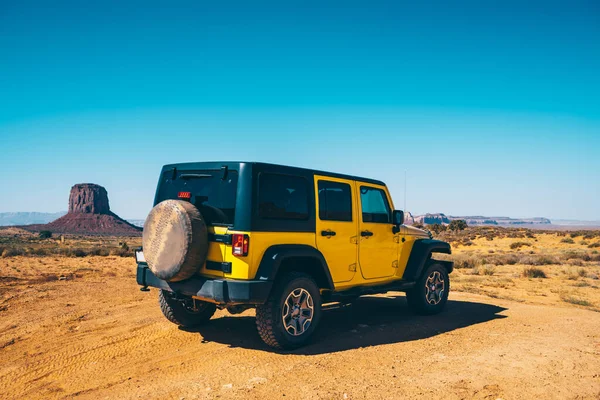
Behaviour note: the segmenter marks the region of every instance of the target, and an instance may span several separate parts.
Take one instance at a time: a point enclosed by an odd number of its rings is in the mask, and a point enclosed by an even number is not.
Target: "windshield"
[[[179,192],[191,192],[190,202],[199,209],[207,225],[230,226],[234,224],[236,198],[238,175],[237,171],[209,170],[188,170],[186,171],[177,171],[173,180],[173,171],[166,171],[161,179],[158,202],[168,199],[177,199]]]

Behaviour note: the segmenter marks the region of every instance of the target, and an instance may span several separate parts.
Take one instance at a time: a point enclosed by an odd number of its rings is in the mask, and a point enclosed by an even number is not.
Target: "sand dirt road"
[[[585,310],[526,304],[470,294],[452,293],[446,312],[435,317],[419,317],[409,314],[402,294],[362,298],[355,306],[326,310],[315,344],[288,354],[273,352],[261,342],[255,330],[252,310],[236,317],[220,310],[208,326],[192,332],[179,329],[164,319],[157,304],[157,292],[141,293],[135,283],[131,261],[116,259],[113,273],[105,274],[103,268],[82,270],[80,274],[63,281],[36,282],[23,278],[4,277],[0,285],[0,398],[14,399],[57,398],[186,398],[378,399],[427,397],[444,398],[516,399],[521,398],[600,398],[600,313]],[[59,259],[59,263],[80,262]]]

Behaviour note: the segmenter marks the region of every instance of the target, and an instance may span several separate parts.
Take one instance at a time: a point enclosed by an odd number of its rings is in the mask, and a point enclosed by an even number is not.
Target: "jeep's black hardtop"
[[[380,185],[386,185],[381,181],[369,178],[355,176],[318,170],[284,165],[260,162],[234,161],[212,161],[208,162],[189,162],[164,165],[162,169],[163,174],[166,171],[175,169],[193,170],[198,169],[219,170],[226,166],[229,169],[241,170],[247,168],[259,170],[269,170],[269,172],[277,172],[279,169],[281,173],[290,174],[301,174],[320,175],[344,179],[354,180],[362,182]]]
[[[319,175],[385,186],[384,182],[373,179],[290,166],[256,162],[215,161],[211,162],[192,162],[163,165],[154,201],[155,205],[166,199],[176,199],[181,192],[189,192],[191,197],[190,201],[198,207],[209,225],[228,226],[241,231],[308,232],[315,232],[315,211],[314,175]],[[309,204],[308,215],[306,219],[290,220],[262,219],[257,214],[260,174],[272,174],[305,179]]]

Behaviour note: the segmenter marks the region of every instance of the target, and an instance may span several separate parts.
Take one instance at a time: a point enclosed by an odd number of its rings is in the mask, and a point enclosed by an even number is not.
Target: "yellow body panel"
[[[389,223],[385,223],[363,222],[360,204],[360,196],[357,195],[359,206],[359,262],[363,278],[366,280],[391,277],[396,273],[398,258],[398,238],[392,231],[393,224]],[[389,206],[393,209],[393,204],[385,186],[356,182],[356,193],[360,193],[360,187],[369,187],[383,190],[387,197]],[[360,236],[361,231],[369,231],[373,236]]]
[[[342,221],[320,220],[320,214],[318,196],[318,185],[319,181],[335,182],[346,184],[350,187],[353,201],[356,197],[356,189],[353,181],[323,176],[315,176],[315,191],[317,199],[316,204],[316,240],[317,248],[323,255],[327,262],[335,286],[339,285],[345,282],[349,282],[355,277],[357,269],[358,246],[357,245],[358,214],[356,201],[352,203],[352,221]],[[323,236],[322,231],[329,232],[334,232],[335,236]]]
[[[228,234],[239,233],[246,234],[250,236],[249,254],[246,256],[234,256],[232,253],[232,245],[225,245],[225,261],[232,263],[232,274],[224,274],[224,278],[237,279],[254,279],[260,263],[266,250],[273,245],[286,244],[292,244],[307,245],[315,248],[315,234],[308,232],[241,232],[232,230],[227,232]]]
[[[250,237],[249,254],[246,256],[233,256],[231,246],[223,243],[209,242],[208,260],[219,262],[232,262],[232,273],[226,273],[207,269],[205,264],[197,273],[204,276],[246,280],[257,279],[256,274],[263,257],[269,247],[282,244],[296,244],[310,246],[319,250],[323,255],[328,265],[336,292],[358,286],[378,285],[402,279],[414,242],[419,239],[428,237],[424,231],[403,225],[397,234],[392,233],[392,224],[363,222],[360,201],[360,186],[367,186],[382,189],[386,194],[390,206],[393,210],[393,202],[385,186],[371,184],[327,176],[315,176],[316,232],[243,232],[229,229],[225,227],[209,227],[209,233],[224,235],[237,233],[246,234]],[[352,222],[319,220],[318,180],[344,183],[350,185],[352,194]],[[336,232],[336,236],[322,236],[320,232],[329,230]],[[374,234],[369,237],[362,237],[360,231],[367,230]]]

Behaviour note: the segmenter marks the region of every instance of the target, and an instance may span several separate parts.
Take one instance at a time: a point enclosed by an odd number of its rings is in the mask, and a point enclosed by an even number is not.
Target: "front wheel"
[[[175,298],[171,292],[163,290],[159,290],[159,302],[161,310],[165,317],[171,322],[180,326],[188,328],[199,326],[209,321],[217,309],[215,304],[214,304],[190,298]]]
[[[447,270],[441,265],[437,263],[431,263],[417,281],[415,286],[406,292],[407,302],[410,308],[415,312],[422,315],[429,315],[436,314],[442,311],[447,302],[450,286],[449,276]]]
[[[257,307],[256,312],[256,323],[258,332],[261,338],[267,345],[279,349],[295,349],[308,343],[317,327],[321,314],[321,301],[319,289],[315,282],[310,276],[299,273],[290,273],[276,283],[272,293],[266,303]]]

